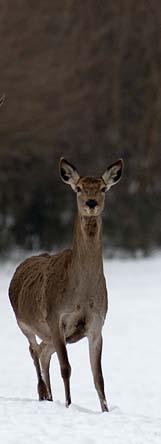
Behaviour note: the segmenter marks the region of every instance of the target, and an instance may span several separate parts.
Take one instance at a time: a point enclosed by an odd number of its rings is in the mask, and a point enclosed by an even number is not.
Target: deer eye
[[[78,193],[82,191],[81,190],[80,186],[78,186],[77,185],[76,190]]]
[[[107,191],[106,190],[106,187],[102,187],[101,190],[103,192]]]

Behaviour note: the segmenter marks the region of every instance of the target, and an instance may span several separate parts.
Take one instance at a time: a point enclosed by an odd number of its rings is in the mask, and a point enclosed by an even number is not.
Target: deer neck
[[[92,216],[90,217],[82,216],[78,213],[76,217],[75,224],[73,244],[73,257],[76,268],[84,273],[90,274],[94,277],[96,272],[97,277],[100,271],[101,273],[103,269],[102,250],[102,220],[101,216],[94,217]]]

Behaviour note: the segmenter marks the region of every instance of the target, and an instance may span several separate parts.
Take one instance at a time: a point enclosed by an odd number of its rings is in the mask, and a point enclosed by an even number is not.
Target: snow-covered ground
[[[109,294],[109,313],[103,331],[104,342],[103,353],[103,366],[107,397],[111,412],[102,414],[96,393],[93,385],[89,362],[87,342],[86,340],[68,347],[69,358],[72,366],[71,389],[73,403],[68,410],[64,405],[64,392],[56,355],[52,357],[51,375],[54,403],[37,401],[35,368],[29,355],[27,341],[18,328],[11,308],[9,304],[7,291],[10,279],[14,269],[13,264],[1,265],[0,270],[0,357],[1,361],[0,370],[0,440],[2,444],[52,444],[56,443],[65,444],[71,443],[82,444],[161,444],[161,438],[161,268],[161,256],[156,256],[152,258],[136,260],[113,260],[105,262],[105,270]]]

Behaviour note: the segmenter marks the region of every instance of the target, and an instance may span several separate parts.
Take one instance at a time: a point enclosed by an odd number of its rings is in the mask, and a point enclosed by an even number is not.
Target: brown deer
[[[9,289],[9,296],[19,327],[29,341],[29,349],[36,369],[38,380],[38,392],[40,400],[52,400],[49,370],[51,356],[55,351],[58,357],[65,390],[66,407],[71,404],[70,385],[71,368],[68,359],[66,344],[76,342],[85,337],[88,337],[90,360],[94,382],[103,412],[108,410],[104,389],[104,383],[101,365],[102,343],[102,328],[105,320],[107,309],[107,295],[105,279],[103,271],[102,248],[102,213],[105,201],[105,192],[121,178],[123,163],[121,159],[109,166],[102,177],[80,177],[75,167],[61,157],[60,162],[60,175],[62,180],[73,188],[76,194],[78,211],[75,223],[73,247],[53,255],[45,254],[30,257],[19,265],[11,281]],[[36,335],[43,340],[39,345],[36,340]]]

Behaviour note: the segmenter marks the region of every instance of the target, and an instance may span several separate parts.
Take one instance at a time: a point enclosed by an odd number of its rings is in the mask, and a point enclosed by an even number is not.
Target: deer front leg
[[[69,363],[68,358],[67,352],[65,344],[63,340],[64,339],[60,337],[56,339],[54,337],[54,343],[60,365],[61,375],[63,379],[65,391],[65,404],[67,408],[71,403],[70,385],[71,367]]]
[[[102,371],[101,361],[102,349],[102,336],[100,333],[96,335],[96,330],[93,334],[91,333],[88,338],[89,344],[89,350],[91,367],[94,381],[95,387],[97,391],[101,406],[102,411],[108,411],[108,408],[104,390],[104,381]]]

